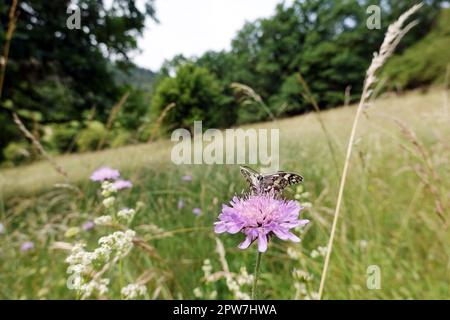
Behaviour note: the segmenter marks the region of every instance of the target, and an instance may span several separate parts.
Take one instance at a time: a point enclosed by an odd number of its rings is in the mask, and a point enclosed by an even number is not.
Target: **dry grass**
[[[81,154],[64,155],[57,157],[56,161],[64,165],[69,174],[69,182],[77,184],[86,179],[94,169],[102,165],[109,165],[123,170],[134,171],[144,168],[163,166],[169,162],[172,143],[168,141],[159,141],[152,144],[143,144]],[[433,91],[423,94],[417,91],[401,97],[390,97],[379,99],[375,104],[373,109],[369,110],[370,119],[361,119],[361,136],[369,132],[377,137],[372,136],[376,141],[381,136],[397,135],[397,129],[394,121],[386,121],[385,115],[389,114],[394,118],[399,118],[421,132],[429,130],[430,123],[422,119],[433,119],[429,117],[442,109],[442,91]],[[50,188],[55,184],[63,182],[62,178],[56,173],[46,161],[40,161],[32,164],[16,168],[4,169],[0,171],[0,189],[5,197],[19,193],[23,195],[37,193]],[[316,144],[322,135],[321,127],[315,115],[311,114],[279,120],[277,126],[280,126],[281,154],[284,147],[292,142],[296,142],[303,146],[306,153],[309,143]],[[323,112],[322,117],[325,124],[341,144],[349,133],[349,128],[357,105],[353,105]],[[245,126],[241,128],[268,128],[275,127],[273,121]],[[383,148],[393,148],[400,137],[395,140],[389,140],[383,143],[389,143]],[[290,164],[285,161],[280,166],[289,168]],[[302,167],[301,162],[298,166]],[[376,128],[377,132],[372,128]]]

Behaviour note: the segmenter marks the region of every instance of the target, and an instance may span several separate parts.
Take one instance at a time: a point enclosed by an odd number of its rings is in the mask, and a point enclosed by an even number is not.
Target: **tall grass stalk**
[[[299,82],[303,88],[305,92],[303,96],[314,108],[318,120],[322,130],[325,136],[332,158],[336,171],[337,178],[339,176],[338,171],[339,166],[336,157],[336,153],[333,146],[333,141],[332,136],[327,129],[323,120],[320,113],[321,111],[318,104],[311,91],[307,83],[300,73],[299,71],[296,75]]]
[[[112,127],[114,121],[117,115],[120,111],[123,106],[126,102],[129,96],[130,92],[128,91],[123,95],[117,103],[112,109],[107,121],[106,128],[106,132],[105,136],[101,139],[97,147],[97,150],[101,150],[104,145],[106,141],[107,137],[107,135],[110,131]]]
[[[153,142],[159,130],[160,129],[165,118],[169,112],[169,111],[175,107],[176,107],[176,104],[172,102],[173,103],[170,103],[165,107],[160,115],[157,120],[151,132],[149,137],[148,142],[149,143]]]
[[[333,222],[328,243],[327,250],[320,283],[318,299],[322,299],[330,258],[332,252],[333,244],[337,223],[339,217],[342,200],[349,168],[350,160],[355,140],[356,132],[361,115],[367,104],[373,92],[372,87],[377,82],[376,73],[382,67],[386,61],[393,53],[400,41],[407,32],[417,24],[416,20],[403,27],[408,18],[416,12],[422,7],[422,2],[414,6],[400,16],[398,20],[389,26],[383,42],[378,53],[375,53],[371,63],[366,73],[363,90],[357,109],[353,123],[348,143],[344,165],[341,177],[337,200],[334,215]]]

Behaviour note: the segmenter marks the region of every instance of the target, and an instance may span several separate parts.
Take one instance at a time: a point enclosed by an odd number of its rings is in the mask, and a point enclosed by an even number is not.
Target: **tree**
[[[76,1],[81,17],[81,29],[69,29],[65,24],[70,15],[67,10],[72,1],[23,0],[19,2],[17,26],[11,46],[9,61],[7,68],[2,106],[12,108],[19,111],[28,110],[40,115],[41,123],[60,122],[80,118],[84,110],[96,107],[97,113],[100,117],[106,117],[107,111],[119,99],[120,91],[114,80],[114,75],[110,67],[110,61],[113,56],[117,66],[123,67],[130,65],[128,54],[137,48],[137,37],[143,33],[146,17],[154,17],[153,0],[146,0],[144,8],[138,9],[137,0],[114,0],[108,9],[103,0],[80,0]],[[8,11],[12,0],[7,0],[0,3],[0,43],[3,43],[8,22]],[[4,146],[13,136],[1,137],[0,148]],[[0,117],[4,122],[8,118],[3,107]]]
[[[234,123],[231,110],[224,105],[222,93],[223,89],[215,76],[210,73],[207,69],[197,66],[192,63],[187,63],[177,67],[176,74],[172,77],[168,76],[161,80],[155,89],[155,93],[152,100],[152,113],[158,116],[163,111],[165,107],[171,103],[176,103],[175,108],[168,113],[164,120],[165,126],[172,127],[191,128],[194,121],[203,121],[203,127],[223,127]]]

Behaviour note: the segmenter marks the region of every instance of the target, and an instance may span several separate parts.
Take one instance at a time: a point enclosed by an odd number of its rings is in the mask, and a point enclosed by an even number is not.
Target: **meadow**
[[[137,213],[130,226],[139,238],[129,255],[115,267],[106,271],[105,276],[110,279],[109,290],[96,298],[120,299],[124,284],[138,281],[148,289],[143,298],[166,299],[245,298],[250,292],[250,277],[255,263],[256,245],[244,251],[236,248],[243,235],[214,234],[213,227],[223,204],[247,187],[237,165],[173,165],[170,161],[171,141],[160,140],[154,143],[130,146],[89,153],[60,156],[54,160],[69,173],[66,180],[46,161],[0,171],[0,221],[3,227],[0,237],[0,299],[66,299],[79,298],[76,293],[67,288],[67,257],[74,242],[86,242],[88,248],[95,248],[98,238],[114,230],[114,226],[95,226],[87,228],[85,224],[104,214],[98,183],[89,180],[90,173],[103,165],[120,170],[122,176],[133,182],[133,188],[120,191],[117,197],[123,206],[137,208]],[[450,233],[448,229],[450,177],[449,112],[448,99],[450,92],[439,87],[425,91],[416,91],[401,95],[385,95],[374,101],[364,114],[359,125],[323,297],[327,299],[448,299],[450,292]],[[316,299],[334,211],[345,150],[356,106],[352,105],[322,112],[250,125],[242,128],[280,128],[280,162],[282,170],[298,172],[305,178],[300,188],[288,188],[286,197],[298,200],[307,207],[300,214],[311,222],[301,233],[302,242],[298,244],[274,239],[262,258],[259,299]],[[379,289],[368,289],[368,266],[378,266],[381,276]],[[318,120],[318,115],[333,138],[328,142]]]

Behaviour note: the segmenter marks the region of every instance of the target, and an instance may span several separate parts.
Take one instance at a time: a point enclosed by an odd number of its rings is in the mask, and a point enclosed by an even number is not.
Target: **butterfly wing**
[[[241,173],[249,184],[250,188],[253,193],[257,193],[260,190],[261,186],[261,181],[263,177],[263,176],[256,171],[248,167],[244,166],[240,166],[240,171]]]
[[[261,185],[265,193],[266,192],[273,192],[277,194],[282,192],[286,187],[297,184],[303,181],[303,177],[295,173],[280,171],[274,174],[264,175],[262,179]]]

